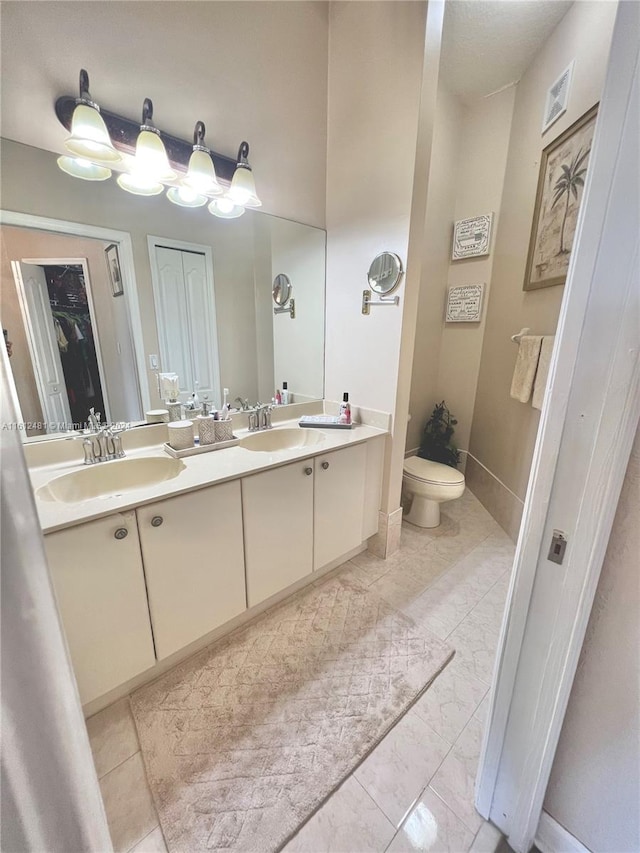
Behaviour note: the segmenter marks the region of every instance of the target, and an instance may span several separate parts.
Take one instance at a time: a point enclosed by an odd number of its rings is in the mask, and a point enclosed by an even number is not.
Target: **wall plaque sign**
[[[485,283],[450,287],[448,291],[446,311],[446,322],[479,322],[481,318]]]
[[[452,260],[458,260],[473,257],[488,255],[490,251],[490,241],[493,213],[457,221],[454,225],[454,230],[452,254]]]

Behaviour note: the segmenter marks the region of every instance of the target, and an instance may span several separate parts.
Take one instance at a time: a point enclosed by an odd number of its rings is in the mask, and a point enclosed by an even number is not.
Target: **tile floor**
[[[493,853],[500,835],[476,813],[473,804],[474,783],[487,707],[490,680],[514,550],[513,543],[468,490],[460,500],[445,505],[439,529],[428,531],[403,523],[400,551],[385,562],[365,552],[335,571],[347,573],[454,647],[457,655],[425,693],[375,749],[285,847],[286,853],[344,853],[429,851],[433,853]],[[123,699],[86,721],[114,847],[115,853],[162,853],[166,848],[147,782],[128,699]]]

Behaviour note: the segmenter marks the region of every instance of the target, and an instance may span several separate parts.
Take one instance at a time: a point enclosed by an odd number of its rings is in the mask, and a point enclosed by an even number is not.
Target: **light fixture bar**
[[[140,121],[131,119],[109,112],[101,107],[100,114],[107,127],[113,145],[117,150],[130,154],[135,154],[137,138],[140,132]],[[171,166],[181,173],[186,173],[190,157],[193,150],[193,142],[189,142],[170,135],[162,131],[161,135]],[[56,116],[60,122],[67,130],[71,131],[71,120],[76,104],[76,96],[61,96],[56,100],[55,107]],[[237,160],[210,150],[217,176],[230,183],[236,170]]]

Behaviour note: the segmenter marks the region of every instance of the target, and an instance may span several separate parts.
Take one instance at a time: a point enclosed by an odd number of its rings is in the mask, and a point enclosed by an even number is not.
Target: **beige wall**
[[[259,193],[267,212],[319,227],[325,226],[328,4],[321,2],[171,2],[121,2],[86,3],[33,1],[1,3],[2,136],[60,152],[66,133],[54,115],[53,104],[58,96],[77,93],[79,67],[84,66],[89,71],[92,95],[104,108],[137,120],[145,97],[152,97],[157,127],[190,141],[196,120],[206,123],[208,146],[233,158],[242,139],[248,140]],[[194,215],[206,224],[208,216],[197,210]]]
[[[494,212],[492,243],[500,223],[500,210],[515,93],[515,88],[510,88],[489,98],[483,99],[465,110],[460,154],[456,176],[456,201],[454,221],[485,213]],[[491,283],[494,255],[492,251],[488,256],[448,263],[448,286],[485,283],[483,312],[481,322],[443,324],[436,389],[436,400],[445,399],[458,421],[454,440],[461,450],[468,450],[475,402]],[[452,233],[450,229],[448,246],[450,258]],[[462,455],[462,464],[466,463],[466,454]],[[444,312],[445,292],[443,296],[442,314]]]
[[[598,101],[602,92],[616,6],[613,2],[580,2],[573,5],[531,64],[517,86],[499,225],[494,248],[493,270],[470,442],[470,452],[491,473],[494,492],[480,478],[479,465],[473,469],[479,474],[476,484],[483,492],[479,496],[488,503],[504,499],[513,504],[513,497],[524,499],[539,420],[539,412],[510,398],[509,391],[517,350],[509,337],[526,325],[536,334],[551,334],[555,332],[563,291],[559,286],[526,293],[522,289],[534,204],[541,150]],[[546,94],[549,86],[574,58],[575,66],[568,110],[542,138],[540,132]]]
[[[410,408],[411,419],[407,429],[406,449],[418,448],[426,418],[436,402],[440,346],[443,327],[443,307],[451,249],[451,229],[456,203],[456,174],[459,167],[463,133],[464,108],[458,99],[439,83],[431,158],[425,219],[423,253],[411,385]]]
[[[638,754],[640,730],[640,585],[638,574],[640,547],[640,431],[630,459],[569,702],[543,808],[593,853],[636,853],[640,848],[640,763]]]
[[[3,255],[2,274],[2,310],[3,324],[11,323],[10,336],[14,342],[14,353],[11,362],[24,421],[42,420],[40,406],[21,314],[19,308],[10,262],[26,258],[86,258],[91,290],[95,311],[96,334],[102,357],[104,388],[109,403],[111,419],[115,421],[139,420],[142,415],[137,384],[137,377],[132,343],[124,299],[114,298],[111,292],[104,256],[105,244],[99,241],[4,226],[2,230]]]
[[[366,288],[368,267],[375,256],[385,250],[396,252],[406,265],[424,42],[425,3],[401,2],[356,3],[332,2],[330,9],[328,133],[327,170],[327,294],[325,384],[327,399],[339,400],[347,390],[354,405],[393,413],[395,408],[404,292],[404,285],[399,288],[401,307],[372,308],[369,317],[361,314],[362,291]]]

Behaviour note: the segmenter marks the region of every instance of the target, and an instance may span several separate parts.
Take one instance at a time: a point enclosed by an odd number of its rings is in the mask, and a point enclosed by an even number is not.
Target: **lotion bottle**
[[[348,392],[343,392],[343,401],[340,406],[338,422],[342,424],[351,424],[351,408],[349,402],[349,397]]]
[[[288,383],[284,380],[282,384],[281,405],[289,405],[289,398]]]

